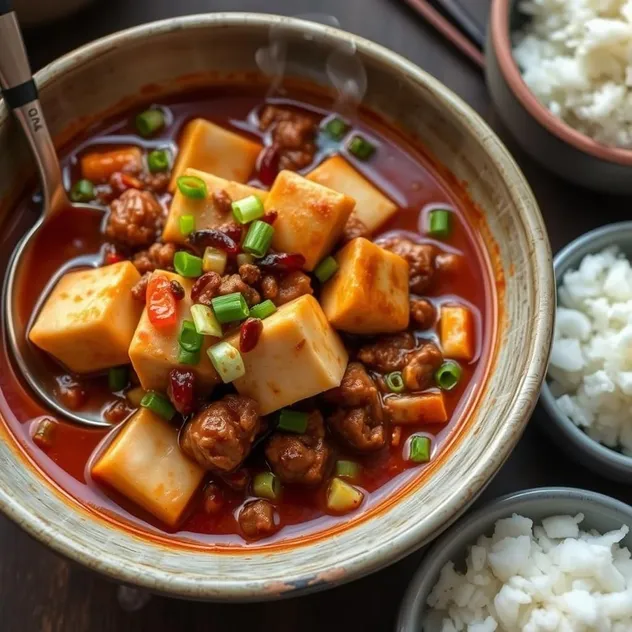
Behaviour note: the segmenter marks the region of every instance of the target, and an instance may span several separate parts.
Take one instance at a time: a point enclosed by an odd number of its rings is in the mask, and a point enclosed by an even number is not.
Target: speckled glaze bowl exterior
[[[524,149],[537,161],[556,174],[577,185],[608,193],[632,194],[632,150],[604,146],[577,131],[552,114],[532,93],[523,80],[519,69],[512,55],[510,36],[510,27],[517,0],[492,0],[487,36],[485,69],[487,84],[499,117]]]
[[[549,387],[545,381],[541,390],[540,403],[550,417],[541,424],[542,429],[575,461],[601,475],[617,481],[632,484],[632,457],[621,454],[593,440],[578,427],[559,409]],[[632,258],[632,222],[623,222],[613,224],[588,232],[569,244],[554,257],[554,270],[558,284],[562,281],[563,275],[570,270],[577,269],[581,261],[586,255],[598,252],[610,246],[617,245],[627,257]]]
[[[491,535],[496,520],[510,517],[515,513],[530,518],[536,522],[553,515],[575,515],[583,512],[585,519],[580,526],[584,530],[595,529],[602,533],[632,524],[632,507],[609,497],[590,491],[568,488],[538,488],[509,495],[492,502],[459,522],[433,545],[412,580],[402,603],[395,632],[420,632],[428,596],[437,582],[442,567],[449,561],[454,561],[457,565],[465,559],[467,549],[483,534]],[[632,531],[622,542],[622,546],[632,547]]]
[[[230,13],[190,16],[141,26],[97,41],[49,65],[37,75],[42,101],[54,135],[61,140],[95,120],[105,109],[133,104],[145,85],[171,92],[188,82],[182,76],[213,76],[256,71],[255,54],[269,43],[271,31],[288,46],[288,72],[322,83],[326,57],[334,49],[354,50],[366,68],[368,88],[364,104],[420,139],[436,160],[464,182],[480,210],[481,239],[495,268],[497,305],[489,372],[478,388],[478,402],[441,455],[424,473],[361,517],[351,517],[345,526],[292,544],[251,545],[220,551],[163,538],[152,538],[124,529],[57,490],[18,449],[5,424],[0,424],[0,509],[36,538],[65,555],[115,579],[154,591],[194,599],[239,601],[281,598],[333,586],[384,567],[427,543],[457,518],[471,503],[504,462],[521,435],[535,403],[548,359],[552,328],[554,289],[550,249],[541,215],[524,178],[503,145],[476,114],[444,86],[405,59],[369,41],[317,24],[268,15]],[[0,105],[0,197],[5,221],[25,175],[34,169],[24,142]]]

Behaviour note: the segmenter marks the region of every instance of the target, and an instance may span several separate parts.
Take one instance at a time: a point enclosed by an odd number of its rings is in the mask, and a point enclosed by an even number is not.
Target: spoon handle
[[[0,0],[0,86],[6,105],[12,110],[26,137],[34,155],[42,182],[45,205],[45,214],[50,215],[61,207],[69,205],[62,181],[62,176],[54,145],[44,118],[38,96],[38,91],[32,76],[25,48],[16,15],[12,9],[10,0]]]

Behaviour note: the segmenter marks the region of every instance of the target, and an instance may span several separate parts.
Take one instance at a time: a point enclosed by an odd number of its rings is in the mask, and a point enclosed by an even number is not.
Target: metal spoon
[[[18,278],[28,256],[33,255],[33,244],[45,238],[47,229],[61,221],[69,228],[68,233],[63,239],[69,240],[73,238],[71,227],[88,222],[98,230],[104,216],[104,208],[92,205],[71,203],[63,186],[61,169],[51,137],[39,102],[37,88],[33,79],[17,19],[9,0],[0,0],[0,86],[6,104],[12,110],[26,137],[36,160],[43,191],[43,212],[40,218],[22,239],[13,253],[7,269],[3,290],[3,317],[9,344],[19,370],[32,389],[49,407],[65,417],[80,424],[92,426],[109,426],[98,412],[79,412],[68,409],[39,381],[33,368],[38,362],[38,352],[28,340],[27,334],[44,300],[62,274],[70,267],[93,267],[99,264],[100,255],[89,255],[75,259],[58,270],[46,286],[32,316],[26,324],[18,311],[19,287]],[[59,231],[55,231],[55,239],[60,240]]]

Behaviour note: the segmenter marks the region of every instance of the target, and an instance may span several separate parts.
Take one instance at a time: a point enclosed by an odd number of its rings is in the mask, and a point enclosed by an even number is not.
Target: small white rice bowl
[[[518,3],[519,10],[530,18],[524,29],[514,35],[513,50],[514,57],[522,72],[524,80],[536,97],[554,114],[579,131],[606,145],[632,148],[632,0],[524,0]]]
[[[632,554],[619,544],[630,530],[625,524],[619,530],[604,534],[580,531],[583,515],[549,517],[536,527],[530,519],[515,514],[510,518],[497,520],[492,537],[482,536],[468,551],[464,572],[458,572],[453,562],[447,562],[426,602],[430,609],[423,624],[422,632],[630,632],[632,628]]]
[[[584,257],[577,269],[565,273],[558,291],[558,305],[553,343],[548,374],[550,388],[560,410],[593,439],[632,457],[632,267],[629,260],[614,246]]]

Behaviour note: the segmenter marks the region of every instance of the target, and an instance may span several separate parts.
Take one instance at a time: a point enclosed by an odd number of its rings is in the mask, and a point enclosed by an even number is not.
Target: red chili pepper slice
[[[263,323],[261,319],[255,318],[249,318],[241,325],[240,332],[240,352],[245,353],[252,351],[256,346],[263,329]]]
[[[170,282],[166,276],[160,275],[153,275],[150,280],[147,287],[146,300],[147,311],[149,319],[153,326],[159,328],[165,328],[175,326],[177,320],[176,309],[176,300],[172,292]]]

